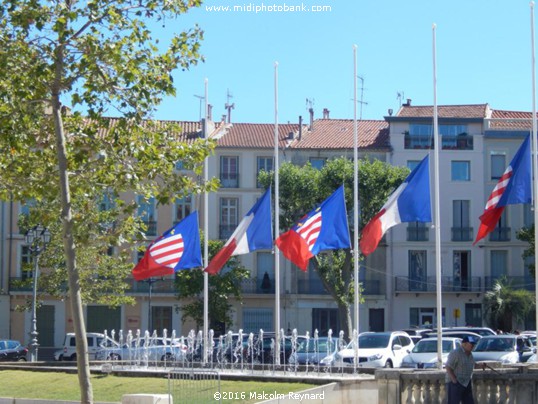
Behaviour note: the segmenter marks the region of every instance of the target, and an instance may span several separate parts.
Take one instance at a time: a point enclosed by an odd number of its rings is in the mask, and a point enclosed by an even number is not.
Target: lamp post
[[[152,290],[153,284],[159,281],[163,281],[165,279],[163,278],[149,278],[144,280],[148,285],[149,286],[148,291],[148,331],[151,332],[152,325],[151,320],[152,322],[152,310],[151,306],[152,296]]]
[[[30,252],[34,258],[33,290],[32,311],[32,322],[30,335],[31,337],[31,354],[30,358],[31,362],[37,361],[39,344],[38,339],[36,311],[37,295],[37,283],[39,271],[38,260],[40,254],[45,250],[46,246],[50,241],[50,233],[47,228],[41,225],[38,225],[33,227],[26,232],[25,239],[27,245]]]

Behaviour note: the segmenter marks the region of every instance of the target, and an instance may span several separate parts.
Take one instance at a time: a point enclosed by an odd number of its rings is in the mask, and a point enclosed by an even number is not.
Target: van
[[[88,350],[89,360],[95,360],[97,352],[104,347],[110,347],[119,346],[116,342],[103,334],[90,332],[85,334],[88,346]],[[65,337],[62,349],[55,352],[54,357],[57,361],[69,360],[74,361],[76,360],[76,338],[74,333],[67,333]]]

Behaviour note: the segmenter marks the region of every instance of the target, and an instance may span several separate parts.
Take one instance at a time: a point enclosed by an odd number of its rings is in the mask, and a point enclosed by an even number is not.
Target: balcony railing
[[[446,276],[441,277],[441,284],[442,292],[473,292],[475,293],[484,291],[481,277],[471,277],[465,278]],[[422,278],[396,277],[395,288],[395,292],[436,292],[436,276],[429,276]]]
[[[166,278],[162,279],[158,278],[153,278],[152,289],[152,294],[169,294],[177,292],[174,286],[174,279],[170,278]],[[150,283],[147,281],[137,281],[133,279],[128,279],[127,282],[131,285],[127,292],[134,293],[149,293],[149,289]]]
[[[503,279],[513,289],[523,289],[535,292],[535,279],[530,277],[520,276],[485,276],[485,286],[486,290],[491,290],[497,281]]]
[[[275,283],[273,279],[270,279],[269,285],[264,285],[263,281],[263,277],[257,277],[255,278],[243,279],[241,282],[241,287],[242,293],[255,294],[274,294],[275,290]]]
[[[473,150],[474,145],[473,136],[462,134],[460,135],[441,135],[442,150]],[[405,133],[404,140],[404,149],[434,149],[433,135],[416,135]]]
[[[225,188],[239,188],[239,173],[221,173],[220,176],[220,182],[222,187]]]
[[[451,229],[452,233],[452,237],[451,240],[454,241],[472,241],[473,239],[473,228],[471,227],[452,227]]]
[[[510,241],[511,237],[511,228],[509,227],[495,227],[495,229],[490,233],[489,237],[489,241],[495,241],[493,242],[504,241]]]

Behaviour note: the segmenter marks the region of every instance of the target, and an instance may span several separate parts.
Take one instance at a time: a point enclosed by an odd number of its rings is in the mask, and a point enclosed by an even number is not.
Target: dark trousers
[[[473,392],[472,387],[472,382],[469,382],[468,386],[466,387],[459,383],[454,383],[450,382],[446,384],[447,390],[447,404],[460,404],[460,402],[464,404],[474,404]]]

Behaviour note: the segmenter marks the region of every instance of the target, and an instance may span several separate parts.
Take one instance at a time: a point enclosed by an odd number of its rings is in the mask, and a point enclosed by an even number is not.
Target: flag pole
[[[209,326],[208,303],[209,284],[208,279],[208,273],[204,271],[203,273],[204,279],[203,308],[203,336],[204,340],[203,363],[206,364],[208,359],[209,339],[208,330]],[[204,221],[204,268],[207,268],[209,262],[208,258],[208,193],[206,190],[203,197]],[[205,82],[205,96],[204,94],[205,106],[203,132],[204,139],[208,139],[208,116],[209,118],[208,109],[208,80],[206,77]],[[209,157],[206,157],[204,164],[204,183],[207,183],[209,178],[208,169],[208,161]]]
[[[538,171],[537,140],[537,129],[536,106],[536,94],[535,63],[535,43],[534,20],[534,1],[530,1],[531,17],[531,54],[532,86],[532,136],[531,149],[533,169],[534,174],[532,183],[534,214],[534,234],[535,240],[537,240],[538,230],[538,209],[537,205],[538,195],[537,179]],[[535,290],[536,308],[535,306],[536,324],[538,326],[538,284],[535,271]],[[535,268],[538,268],[538,255],[535,251]]]
[[[354,228],[354,245],[353,249],[354,265],[354,327],[358,334],[359,331],[359,264],[358,221],[359,214],[358,207],[358,138],[357,115],[357,45],[353,45],[354,77],[353,84],[354,82],[354,166],[354,185],[353,192],[354,214]]]
[[[435,212],[435,252],[436,284],[437,318],[437,366],[440,370],[442,366],[442,309],[441,264],[440,211],[439,169],[439,165],[440,143],[438,137],[438,121],[437,98],[437,83],[436,60],[436,23],[432,25],[433,40],[433,116],[434,148],[435,162],[434,166]]]
[[[279,226],[279,162],[278,145],[279,141],[278,120],[278,62],[274,62],[274,155],[275,177],[275,206],[274,210],[275,220],[275,237],[278,237],[280,229]],[[275,268],[274,272],[275,276],[275,317],[274,321],[275,331],[275,364],[280,365],[280,341],[279,337],[280,329],[280,260],[279,248],[274,247]]]

